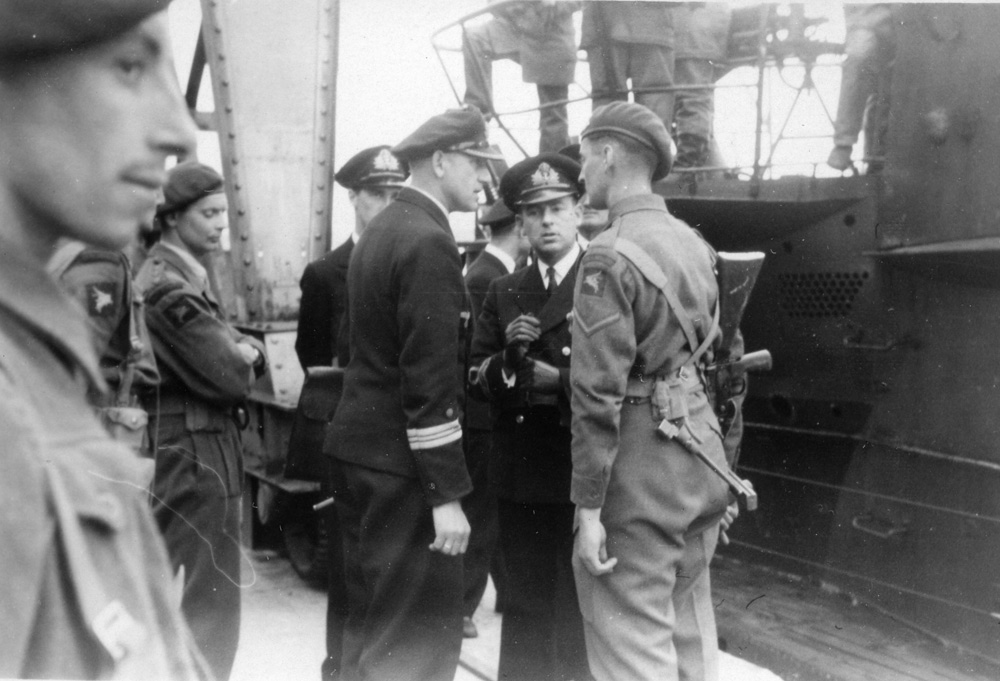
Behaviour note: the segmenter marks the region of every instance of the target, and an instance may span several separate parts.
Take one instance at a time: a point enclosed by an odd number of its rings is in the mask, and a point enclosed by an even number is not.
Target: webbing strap
[[[692,321],[678,299],[662,269],[652,258],[635,243],[619,236],[614,240],[614,248],[633,263],[648,280],[661,291],[678,320],[690,348],[695,352],[700,346],[694,325]]]

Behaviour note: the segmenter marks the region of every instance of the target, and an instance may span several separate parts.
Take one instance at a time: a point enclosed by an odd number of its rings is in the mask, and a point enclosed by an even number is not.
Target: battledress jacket
[[[12,245],[0,243],[0,455],[4,469],[0,481],[0,571],[3,575],[4,634],[0,638],[0,677],[193,679],[199,676],[191,635],[180,613],[179,588],[171,582],[173,572],[149,508],[137,457],[126,447],[111,440],[84,398],[87,389],[103,384],[83,315],[38,263],[22,257]]]
[[[465,366],[460,329],[467,321],[460,256],[445,213],[427,196],[412,188],[403,188],[398,198],[372,220],[356,243],[348,272],[350,362],[346,368],[342,398],[327,436],[324,451],[339,460],[419,480],[427,502],[433,507],[463,497],[471,488],[462,450],[460,405],[463,392],[459,366]]]
[[[345,366],[350,357],[346,337],[341,335],[341,321],[346,309],[346,281],[348,266],[354,243],[354,239],[349,239],[335,249],[306,266],[300,281],[301,297],[297,336],[295,345],[296,353],[303,368],[314,366],[331,366],[334,358],[338,358],[341,366]]]

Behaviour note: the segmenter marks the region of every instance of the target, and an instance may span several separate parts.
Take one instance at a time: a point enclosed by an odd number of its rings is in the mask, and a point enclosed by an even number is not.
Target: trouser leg
[[[336,497],[344,532],[349,604],[348,638],[360,616],[360,653],[356,679],[452,681],[457,667],[462,638],[462,561],[460,556],[446,556],[428,549],[435,536],[431,511],[425,501],[419,481],[340,462],[339,467],[346,490]]]
[[[631,45],[629,51],[629,73],[631,77],[633,89],[670,87],[674,85],[674,51],[672,47],[652,45]],[[655,91],[635,94],[635,102],[643,105],[650,109],[663,121],[669,131],[673,122],[674,102],[674,92]]]
[[[483,112],[493,112],[492,69],[493,54],[490,46],[489,35],[484,26],[468,27],[463,32],[462,50],[464,66],[466,90],[463,102],[475,106]]]
[[[710,572],[707,566],[715,549],[718,536],[718,525],[687,539],[685,552],[687,564],[682,563],[678,573],[678,580],[673,599],[676,620],[673,639],[677,655],[679,681],[717,681],[719,674],[719,661],[718,640],[711,591]]]
[[[229,677],[238,646],[241,604],[241,499],[227,483],[227,468],[239,469],[239,440],[234,426],[220,433],[171,433],[168,417],[161,420],[160,438],[153,489],[153,511],[163,536],[173,569],[184,571],[183,612],[198,646],[217,679],[224,681]],[[234,459],[227,464],[222,461],[227,457]]]
[[[539,112],[540,122],[540,134],[539,153],[556,152],[569,144],[567,108],[565,103],[548,107],[544,105],[554,102],[563,101],[568,98],[568,85],[547,85],[537,84],[539,102],[542,107]]]
[[[524,504],[499,500],[501,539],[509,575],[509,594],[502,623],[498,678],[507,681],[582,681],[588,677],[582,625],[571,568],[573,507],[568,504]]]
[[[594,109],[614,101],[628,101],[628,86],[626,76],[627,52],[625,46],[610,43],[588,47],[588,60],[591,78],[592,96],[592,104]]]
[[[842,67],[842,78],[836,118],[834,125],[834,146],[852,147],[856,142],[862,127],[865,110],[869,100],[876,92],[879,72],[878,39],[874,32],[866,29],[858,29],[847,34],[845,42],[845,57]]]
[[[707,165],[711,141],[713,136],[714,92],[708,89],[678,90],[675,95],[674,118],[678,151],[675,167],[698,167]],[[713,85],[714,68],[710,61],[702,59],[677,59],[675,65],[675,79],[678,86],[690,85],[699,86]]]
[[[474,490],[461,501],[471,528],[468,548],[463,558],[464,574],[463,614],[469,618],[473,615],[485,591],[497,541],[498,532],[497,503],[496,495],[489,483],[489,451],[491,439],[491,431],[469,428],[464,434],[466,463]]]
[[[345,629],[349,612],[343,546],[338,513],[335,505],[323,509],[325,527],[328,538],[328,595],[326,625],[326,657],[321,666],[321,678],[325,680],[336,680],[341,678],[341,667],[344,657],[344,645]],[[326,487],[332,490],[332,484],[328,483]]]

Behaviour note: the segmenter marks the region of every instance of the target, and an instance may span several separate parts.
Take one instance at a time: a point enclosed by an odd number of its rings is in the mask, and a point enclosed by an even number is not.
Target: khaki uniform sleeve
[[[636,347],[633,312],[634,279],[624,260],[610,248],[592,245],[582,260],[575,287],[573,325],[573,349],[570,373],[572,416],[572,445],[573,467],[571,500],[580,507],[597,508],[603,505],[611,469],[618,452],[620,415],[629,373],[635,361]]]
[[[217,318],[207,300],[187,286],[177,283],[164,283],[146,294],[146,317],[158,363],[173,372],[187,388],[199,397],[215,404],[232,404],[242,400],[248,394],[254,375],[237,344],[246,338],[224,321]]]

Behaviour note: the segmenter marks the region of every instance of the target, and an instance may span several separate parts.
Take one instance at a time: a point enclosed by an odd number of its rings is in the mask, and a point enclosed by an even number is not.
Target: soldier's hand
[[[256,347],[248,343],[241,343],[236,344],[243,358],[247,363],[247,364],[252,366],[257,363],[260,353]]]
[[[428,547],[433,551],[438,551],[446,555],[460,555],[466,552],[471,529],[463,510],[460,501],[456,500],[433,507],[432,514],[436,536],[434,542]]]
[[[617,563],[617,558],[608,558],[606,543],[606,531],[600,520],[600,509],[578,508],[577,513],[579,522],[575,542],[575,553],[592,576],[598,576],[610,573]]]
[[[735,521],[739,514],[739,508],[737,502],[734,501],[727,507],[721,520],[720,521],[720,533],[719,540],[724,545],[729,545],[729,540],[727,531]]]
[[[541,331],[540,323],[537,318],[530,315],[520,315],[508,325],[505,331],[505,344],[508,346],[519,343],[527,344],[536,340],[540,337]]]

